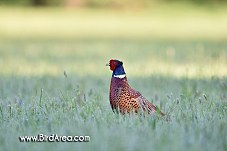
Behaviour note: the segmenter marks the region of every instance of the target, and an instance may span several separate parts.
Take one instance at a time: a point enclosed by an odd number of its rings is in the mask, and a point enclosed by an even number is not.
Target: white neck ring
[[[114,75],[114,77],[119,78],[121,79],[126,77],[126,74],[121,74],[123,75]]]

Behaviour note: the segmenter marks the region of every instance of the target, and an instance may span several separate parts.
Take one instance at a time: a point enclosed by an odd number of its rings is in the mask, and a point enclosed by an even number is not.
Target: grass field
[[[184,8],[176,9],[171,15],[163,5],[163,8],[151,11],[132,14],[126,10],[123,16],[118,12],[103,10],[99,11],[91,10],[80,10],[76,11],[70,10],[40,9],[36,10],[16,8],[14,13],[10,13],[11,9],[3,7],[0,11],[0,116],[0,150],[4,151],[19,150],[82,150],[113,151],[120,150],[135,151],[142,150],[211,151],[227,151],[227,39],[226,21],[227,11],[222,8],[211,11],[207,9],[195,8],[184,11]],[[164,118],[157,116],[142,117],[138,116],[122,116],[113,114],[110,107],[108,95],[111,72],[105,65],[111,58],[117,58],[123,61],[128,78],[130,84],[168,115]],[[78,143],[69,142],[41,143],[27,143],[19,142],[18,136],[29,135],[37,135],[41,133],[48,135],[54,134],[63,135],[90,135],[90,142]],[[153,17],[155,21],[148,21],[149,17]],[[167,24],[170,24],[176,28],[169,28]],[[186,19],[184,23],[180,22],[181,19]],[[182,30],[178,30],[180,26]]]

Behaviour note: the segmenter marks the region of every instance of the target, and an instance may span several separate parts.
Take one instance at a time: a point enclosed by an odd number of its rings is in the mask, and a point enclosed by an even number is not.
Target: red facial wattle
[[[114,60],[112,58],[109,63],[110,69],[110,70],[114,71],[116,68],[118,64],[119,63]]]

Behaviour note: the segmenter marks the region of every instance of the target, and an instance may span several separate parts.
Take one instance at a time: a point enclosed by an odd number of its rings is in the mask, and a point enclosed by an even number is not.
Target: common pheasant
[[[145,98],[141,95],[141,93],[131,88],[127,80],[126,74],[123,67],[123,62],[116,60],[111,59],[107,65],[108,66],[110,66],[110,70],[112,70],[113,71],[112,76],[110,87],[109,100],[110,98],[110,104],[113,111],[119,112],[123,114],[133,112],[138,113],[139,111],[146,112],[149,114],[156,113],[161,114],[163,117],[165,114],[159,110],[156,106],[151,103]]]

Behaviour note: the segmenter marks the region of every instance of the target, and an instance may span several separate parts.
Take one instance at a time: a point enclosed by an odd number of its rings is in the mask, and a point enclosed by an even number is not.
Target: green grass
[[[227,45],[224,32],[216,34],[217,38],[213,37],[201,39],[195,35],[192,39],[186,35],[183,40],[172,37],[173,39],[134,36],[130,38],[130,34],[137,26],[116,37],[111,35],[109,30],[101,30],[101,34],[107,35],[107,39],[96,34],[85,37],[83,30],[78,37],[65,33],[63,29],[55,35],[50,32],[45,33],[52,22],[47,22],[40,36],[35,31],[35,24],[28,25],[31,33],[22,35],[23,31],[16,26],[11,26],[14,31],[7,33],[6,25],[13,20],[3,13],[4,21],[10,22],[0,22],[1,27],[0,34],[2,34],[0,46],[0,150],[54,150],[88,150],[107,151],[126,150],[130,151],[145,150],[177,150],[196,151],[200,150],[209,151],[217,150],[222,151],[227,150],[227,73]],[[108,97],[111,72],[105,65],[110,58],[117,58],[123,61],[128,78],[130,84],[168,115],[164,118],[157,116],[142,117],[138,115],[124,116],[114,114],[111,110]],[[48,135],[54,134],[63,135],[90,135],[91,141],[84,143],[20,143],[18,137],[22,135],[36,135],[40,133]],[[40,15],[37,11],[28,10],[31,14],[24,16],[19,13],[16,19],[27,21],[29,17]],[[51,15],[57,14],[56,10],[52,12],[46,10],[41,13],[41,18],[52,19]],[[106,17],[96,12],[104,22]],[[67,12],[59,12],[68,19]],[[129,26],[131,22],[128,20],[124,23]],[[85,11],[83,15],[93,16]],[[10,12],[5,7],[3,12]],[[132,17],[134,21],[141,19]],[[97,28],[91,28],[94,32]],[[178,31],[175,35],[181,35]],[[67,77],[63,76],[66,71]],[[154,15],[158,18],[158,14]]]
[[[1,62],[0,93],[1,98],[0,133],[0,142],[2,150],[32,150],[41,150],[45,148],[52,150],[72,149],[87,150],[148,150],[152,149],[157,150],[226,150],[227,140],[226,135],[227,129],[226,124],[227,98],[226,59],[226,50],[227,46],[223,43],[199,43],[205,49],[194,54],[197,47],[198,43],[171,43],[171,47],[176,49],[174,56],[167,56],[170,43],[152,43],[121,41],[99,43],[99,41],[81,42],[72,43],[63,41],[59,42],[28,42],[18,42],[1,44]],[[108,97],[111,72],[104,65],[112,55],[123,59],[130,84],[151,101],[158,106],[168,114],[168,118],[150,117],[145,118],[137,116],[125,117],[113,114],[110,107]],[[36,135],[40,133],[49,135],[53,133],[60,135],[89,135],[92,140],[87,143],[20,143],[18,139],[19,135]],[[173,66],[167,73],[159,71],[163,65],[166,69]],[[224,65],[213,68],[216,61]],[[222,75],[211,70],[223,71]],[[64,69],[67,73],[67,78],[63,76]],[[178,76],[174,76],[178,70],[181,71]],[[41,89],[44,90],[40,101]],[[185,66],[185,70],[181,69],[180,65]],[[114,51],[120,48],[122,51]],[[206,52],[206,58],[202,55]],[[187,68],[187,64],[193,64]]]

